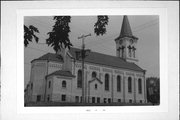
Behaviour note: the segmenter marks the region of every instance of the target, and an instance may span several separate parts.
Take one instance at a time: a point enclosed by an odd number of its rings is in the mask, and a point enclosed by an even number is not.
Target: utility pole
[[[87,51],[89,50],[85,50],[85,46],[84,41],[86,37],[91,36],[91,34],[87,34],[89,35],[83,35],[79,37],[78,38],[78,39],[82,39],[82,47],[81,51],[82,65],[82,103],[86,103],[86,82],[84,78],[84,60],[86,56],[86,51]]]

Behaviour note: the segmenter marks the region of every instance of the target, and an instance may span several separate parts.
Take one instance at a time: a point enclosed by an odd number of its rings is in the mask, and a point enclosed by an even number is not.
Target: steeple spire
[[[119,37],[114,40],[125,37],[135,38],[138,39],[134,36],[133,36],[131,28],[127,15],[124,15],[123,18],[122,26],[121,27],[121,31]]]
[[[124,16],[123,17],[123,18],[121,30],[120,35],[115,39],[116,45],[116,53],[117,57],[123,58],[124,59],[129,62],[133,62],[137,63],[138,60],[137,57],[136,53],[137,49],[136,45],[137,43],[138,38],[134,36],[133,36],[129,22],[127,15],[126,15]]]
[[[123,21],[120,34],[120,37],[132,37],[133,36],[129,22],[127,15],[126,14],[123,18]]]

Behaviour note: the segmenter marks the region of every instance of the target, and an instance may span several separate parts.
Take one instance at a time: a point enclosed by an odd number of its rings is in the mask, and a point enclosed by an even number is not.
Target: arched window
[[[31,91],[33,88],[33,83],[31,83]]]
[[[135,59],[135,50],[133,50],[133,56]]]
[[[129,56],[130,58],[131,56],[131,51],[132,53],[131,49],[132,49],[130,45],[128,46]]]
[[[47,100],[48,101],[50,101],[50,95],[48,95]]]
[[[140,95],[142,92],[142,80],[140,79],[138,79],[138,89]]]
[[[92,72],[92,78],[96,78],[96,72]]]
[[[95,84],[95,89],[97,89],[97,84]]]
[[[49,81],[48,89],[49,88],[51,87],[51,81]]]
[[[132,91],[132,78],[130,77],[128,77],[128,92],[131,93]]]
[[[78,88],[82,88],[82,71],[80,70],[78,70],[77,82],[77,86]]]
[[[62,81],[62,87],[65,88],[66,88],[66,81]]]
[[[135,59],[136,55],[135,57],[135,51],[136,49],[133,45],[132,51],[133,49],[133,56]]]
[[[118,75],[117,78],[117,91],[120,92],[121,90],[121,76]]]
[[[124,50],[125,52],[124,48],[126,47],[122,46],[121,50],[122,48],[122,59],[124,56]]]
[[[105,74],[105,90],[109,90],[109,75],[107,74]]]

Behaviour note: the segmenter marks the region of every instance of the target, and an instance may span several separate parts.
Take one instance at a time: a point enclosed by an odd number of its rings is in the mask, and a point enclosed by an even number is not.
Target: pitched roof
[[[138,39],[134,36],[133,36],[130,24],[129,25],[129,21],[127,16],[126,14],[123,18],[123,20],[121,28],[120,36],[117,38],[116,39],[122,38],[125,37],[130,37]]]
[[[109,66],[117,68],[127,69],[131,70],[140,71],[144,71],[144,70],[134,63],[132,63],[128,62],[121,58],[114,56],[104,54],[96,52],[91,51],[85,59],[85,62],[97,64],[102,65]],[[63,60],[62,56],[54,53],[48,53],[38,58],[31,61],[32,63],[35,60],[46,60],[59,62],[63,62]],[[80,51],[80,49],[76,48],[71,48],[69,51],[73,58],[76,58],[76,51]],[[81,59],[78,60],[81,61]]]
[[[48,53],[38,58],[31,61],[32,62],[35,60],[46,60],[59,62],[63,62],[63,57],[61,55],[53,53]]]
[[[114,56],[104,54],[91,51],[85,59],[85,63],[86,62],[97,64],[108,66],[116,67],[117,68],[121,68],[133,70],[138,71],[144,71],[144,70],[134,63],[132,63],[128,62],[121,58]],[[70,53],[75,59],[76,57],[76,51],[80,51],[80,49],[76,48],[72,48],[70,49]]]
[[[73,75],[72,74],[70,71],[59,70],[57,71],[56,71],[46,76],[47,77],[53,75],[58,75],[68,77],[76,77]]]

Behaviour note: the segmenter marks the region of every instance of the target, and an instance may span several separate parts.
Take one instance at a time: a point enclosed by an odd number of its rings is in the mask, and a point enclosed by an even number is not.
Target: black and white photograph
[[[71,120],[110,120],[178,120],[179,116],[179,26],[179,9],[178,2],[154,1],[81,1],[20,1],[9,2],[3,1],[1,5],[1,55],[0,106],[0,119],[5,120]]]
[[[24,96],[25,106],[128,106],[159,105],[160,101],[159,52],[159,15],[120,15],[116,16],[108,15],[99,15],[95,16],[24,16],[24,81],[25,85]]]

